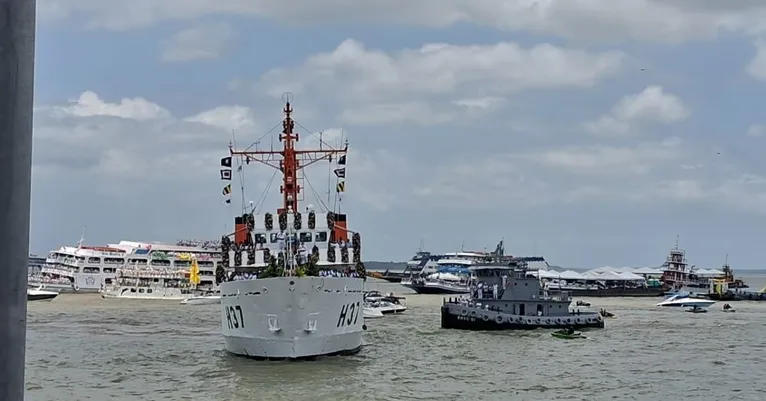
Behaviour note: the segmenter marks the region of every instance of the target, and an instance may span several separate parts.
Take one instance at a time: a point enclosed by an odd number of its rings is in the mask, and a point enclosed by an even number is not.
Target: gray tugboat
[[[565,291],[550,293],[542,289],[539,278],[528,273],[526,258],[519,258],[511,261],[508,266],[498,265],[475,266],[471,267],[475,274],[477,285],[470,298],[446,298],[441,309],[441,328],[471,330],[520,330],[540,328],[556,329],[561,328],[604,328],[604,319],[598,312],[581,312],[577,310],[570,312],[569,308],[572,301],[571,295]]]

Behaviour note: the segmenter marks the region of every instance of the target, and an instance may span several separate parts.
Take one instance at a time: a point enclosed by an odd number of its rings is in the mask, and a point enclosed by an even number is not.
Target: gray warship
[[[522,330],[540,328],[604,328],[604,318],[596,312],[569,311],[572,300],[571,294],[566,291],[547,291],[542,288],[538,276],[528,275],[527,258],[516,258],[507,265],[487,265],[471,267],[476,277],[477,289],[473,291],[470,298],[445,298],[441,310],[441,327],[447,329],[478,330]]]

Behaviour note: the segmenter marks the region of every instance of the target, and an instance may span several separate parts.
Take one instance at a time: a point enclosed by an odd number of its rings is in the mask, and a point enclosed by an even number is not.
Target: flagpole
[[[34,84],[35,22],[36,0],[0,0],[2,19],[0,30],[0,86],[3,95],[0,101],[0,268],[3,278],[0,282],[0,400],[24,401],[27,303],[27,280],[29,256],[31,174],[32,156],[32,125]]]

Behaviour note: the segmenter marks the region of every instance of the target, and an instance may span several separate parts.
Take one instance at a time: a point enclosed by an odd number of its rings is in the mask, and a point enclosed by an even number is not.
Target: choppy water
[[[438,321],[441,297],[408,295],[406,314],[368,321],[365,350],[356,357],[329,358],[313,362],[257,362],[223,353],[218,306],[183,306],[175,302],[153,302],[106,300],[90,295],[62,295],[51,303],[29,303],[26,399],[31,401],[136,400],[224,400],[228,401],[251,400],[536,400],[672,400],[698,399],[763,400],[766,384],[762,381],[766,356],[766,303],[735,303],[737,313],[721,313],[717,304],[706,315],[654,308],[657,299],[590,299],[594,308],[604,307],[619,315],[602,330],[588,332],[589,340],[567,341],[551,338],[548,331],[487,333],[440,330]],[[392,284],[378,284],[379,290],[405,292],[402,287]],[[764,285],[762,276],[752,287]]]

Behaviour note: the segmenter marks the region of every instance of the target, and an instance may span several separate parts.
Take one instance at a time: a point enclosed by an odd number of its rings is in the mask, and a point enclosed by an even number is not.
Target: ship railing
[[[536,295],[537,296],[533,295],[533,299],[543,300],[548,301],[571,301],[572,297],[570,291],[558,291],[554,294],[546,293],[547,292],[542,292]]]

